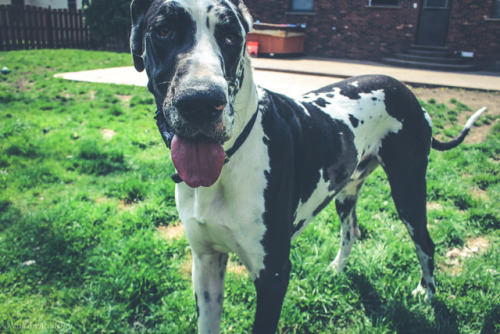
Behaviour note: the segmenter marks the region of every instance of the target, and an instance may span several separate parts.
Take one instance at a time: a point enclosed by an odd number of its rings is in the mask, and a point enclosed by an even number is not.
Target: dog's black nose
[[[227,102],[225,94],[221,91],[213,89],[214,90],[193,90],[195,89],[182,92],[175,101],[174,104],[181,116],[190,122],[194,123],[201,124],[217,121],[221,116]]]

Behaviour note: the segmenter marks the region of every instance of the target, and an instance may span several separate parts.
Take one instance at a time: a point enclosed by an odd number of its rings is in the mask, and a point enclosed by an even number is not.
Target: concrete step
[[[382,58],[383,63],[395,66],[405,67],[434,70],[443,71],[471,71],[476,69],[475,65],[471,64],[446,64],[430,62],[422,61],[398,59],[399,58],[392,58]]]
[[[411,61],[415,61],[426,62],[441,64],[462,64],[467,63],[465,59],[460,57],[450,56],[445,57],[441,56],[437,57],[438,56],[426,56],[418,55],[403,53],[399,53],[394,56],[394,58]]]
[[[418,49],[412,48],[409,50],[409,54],[416,55],[416,56],[433,57],[446,57],[450,56],[449,52],[446,50],[434,50]]]
[[[411,44],[411,48],[414,49],[426,50],[443,51],[448,51],[448,47],[444,46],[431,46],[415,44]]]

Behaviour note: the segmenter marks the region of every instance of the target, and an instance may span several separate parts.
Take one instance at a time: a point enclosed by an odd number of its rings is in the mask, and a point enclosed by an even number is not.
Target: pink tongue
[[[183,138],[176,135],[172,138],[171,147],[171,155],[173,163],[183,181],[190,187],[195,188],[200,186],[209,187],[215,183],[219,177],[225,160],[225,151],[220,143],[206,139],[204,140]]]

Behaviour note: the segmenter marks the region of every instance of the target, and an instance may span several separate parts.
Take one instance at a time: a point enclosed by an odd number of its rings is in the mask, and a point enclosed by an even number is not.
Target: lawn
[[[196,329],[196,309],[191,285],[190,248],[179,224],[174,201],[174,184],[170,179],[173,169],[169,155],[157,131],[154,119],[154,101],[145,88],[139,87],[71,82],[53,78],[54,73],[109,67],[132,65],[129,54],[68,50],[0,52],[0,67],[8,66],[13,72],[0,76],[0,333],[60,333],[194,333]],[[339,248],[339,222],[333,205],[328,206],[294,244],[291,254],[293,269],[279,327],[281,333],[500,333],[500,209],[498,203],[500,196],[500,125],[498,113],[484,115],[472,131],[489,132],[482,142],[467,144],[448,152],[432,152],[428,174],[428,212],[430,233],[436,244],[436,276],[438,293],[430,304],[410,295],[421,277],[413,246],[403,225],[398,219],[385,176],[380,168],[371,176],[363,189],[357,210],[362,236],[355,246],[344,274],[336,274],[327,268]],[[253,284],[237,259],[232,256],[226,283],[223,332],[241,334],[251,331],[255,298]],[[435,124],[434,133],[444,137],[456,135],[463,124],[459,112],[469,108],[455,98],[444,104],[433,99],[422,102]]]

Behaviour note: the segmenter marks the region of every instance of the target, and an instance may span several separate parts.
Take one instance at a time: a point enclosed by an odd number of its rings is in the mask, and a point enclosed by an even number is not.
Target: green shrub
[[[100,44],[113,40],[117,40],[121,43],[127,45],[128,43],[126,32],[130,30],[131,25],[130,20],[130,0],[90,0],[90,4],[84,8],[85,21],[90,30],[90,34],[95,41]]]

